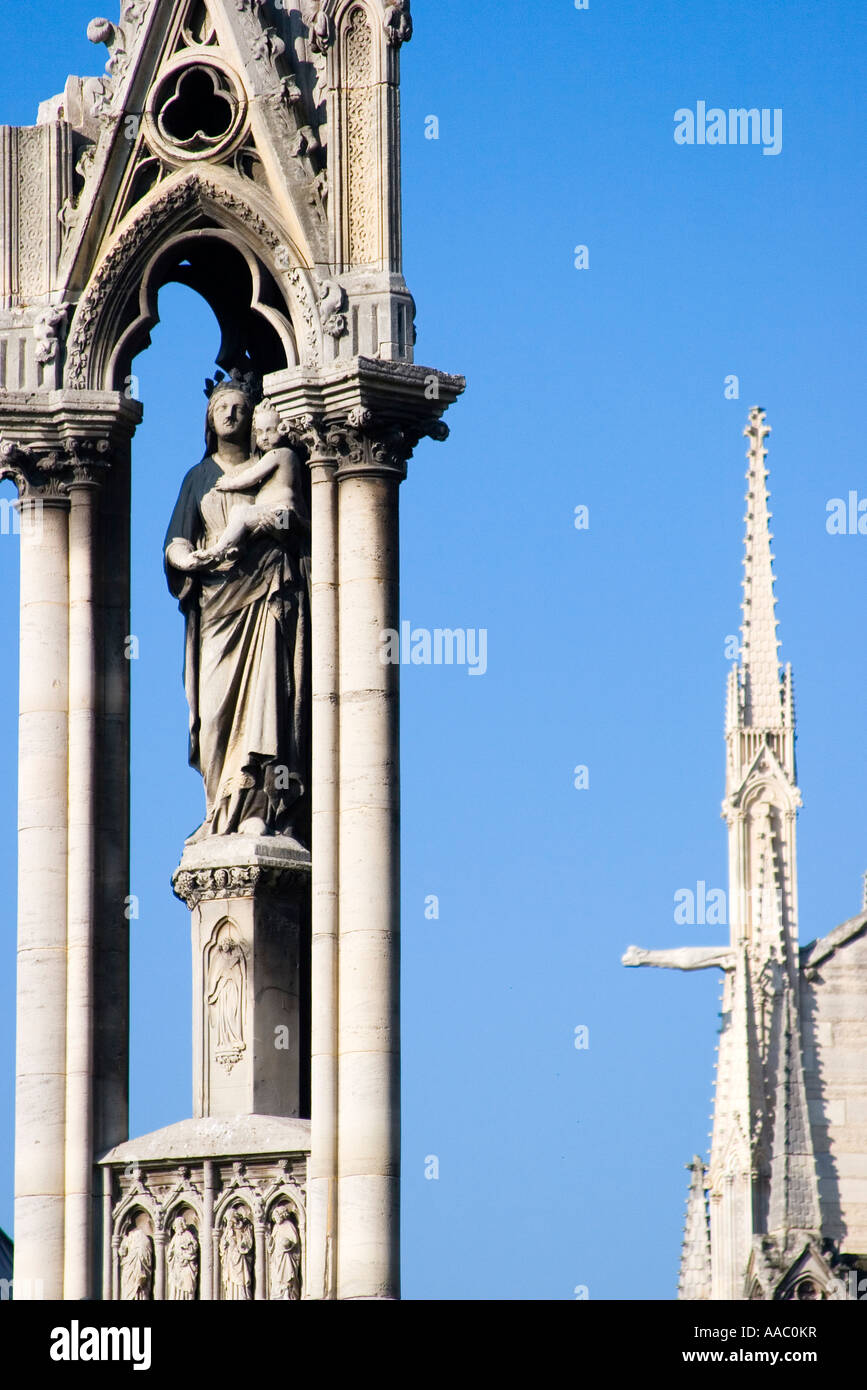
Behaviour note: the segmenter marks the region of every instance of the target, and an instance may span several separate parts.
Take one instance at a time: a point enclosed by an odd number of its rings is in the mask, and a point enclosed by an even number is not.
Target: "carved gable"
[[[257,0],[122,0],[118,20],[92,20],[87,35],[109,53],[103,76],[69,78],[63,93],[41,104],[37,127],[4,132],[0,158],[9,171],[2,185],[4,223],[27,231],[14,239],[15,263],[4,261],[0,326],[0,389],[122,389],[132,356],[147,344],[160,286],[175,279],[205,293],[223,329],[221,367],[253,367],[261,374],[296,366],[322,367],[360,355],[412,362],[414,309],[400,272],[398,107],[399,49],[412,32],[407,7],[368,0],[313,5],[298,2],[267,8]]]
[[[95,42],[104,42],[110,51],[106,76],[92,85],[77,113],[75,188],[64,215],[68,233],[63,259],[72,284],[85,282],[89,260],[97,260],[106,240],[153,188],[179,170],[205,164],[228,167],[247,180],[255,168],[259,193],[267,193],[307,266],[327,258],[327,222],[322,171],[322,145],[313,128],[320,122],[310,104],[310,81],[300,85],[290,37],[293,12],[279,12],[284,35],[263,21],[259,11],[224,0],[188,0],[172,6],[145,0],[125,0],[119,24],[93,22],[88,32]]]

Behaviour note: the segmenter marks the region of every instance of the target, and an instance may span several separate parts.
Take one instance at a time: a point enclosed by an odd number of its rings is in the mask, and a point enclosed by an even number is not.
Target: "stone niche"
[[[104,1238],[103,1263],[103,1299],[115,1301],[298,1301],[304,1296],[306,1265],[306,1191],[309,1121],[267,1116],[245,1116],[227,1120],[212,1119],[185,1121],[118,1146],[102,1159]]]

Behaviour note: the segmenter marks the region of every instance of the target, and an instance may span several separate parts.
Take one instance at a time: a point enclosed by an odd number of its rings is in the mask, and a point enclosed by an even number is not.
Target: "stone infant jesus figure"
[[[224,475],[214,484],[217,490],[223,492],[248,492],[258,487],[256,502],[232,506],[225,529],[213,545],[195,552],[200,559],[212,561],[234,559],[245,541],[264,525],[287,527],[290,513],[303,511],[299,490],[299,459],[297,454],[287,446],[287,433],[278,413],[269,403],[263,401],[253,414],[253,427],[256,446],[263,452],[261,457],[239,471]]]

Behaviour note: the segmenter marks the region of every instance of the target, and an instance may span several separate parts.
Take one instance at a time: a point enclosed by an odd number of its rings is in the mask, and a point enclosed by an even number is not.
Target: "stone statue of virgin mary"
[[[228,554],[217,546],[233,507],[256,504],[256,483],[241,479],[245,491],[233,486],[232,479],[251,469],[255,393],[249,380],[237,373],[212,388],[206,415],[206,454],[185,476],[166,534],[164,550],[167,579],[186,619],[184,682],[190,713],[190,762],[203,776],[206,798],[206,819],[186,843],[192,844],[211,836],[237,834],[287,836],[309,847],[310,647],[310,530],[301,460],[294,454],[297,476],[290,505],[279,511],[262,507],[260,520]],[[258,407],[256,422],[270,441],[282,427],[274,410],[265,402]]]

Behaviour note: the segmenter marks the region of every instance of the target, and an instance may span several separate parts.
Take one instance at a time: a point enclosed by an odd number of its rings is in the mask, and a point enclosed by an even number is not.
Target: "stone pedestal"
[[[104,1300],[203,1301],[232,1299],[296,1301],[310,1296],[307,1263],[308,1244],[305,1192],[310,1121],[255,1115],[221,1119],[186,1120],[121,1144],[102,1157],[105,1246],[102,1294]],[[233,1262],[235,1286],[230,1292],[226,1254],[240,1223],[244,1260]],[[129,1254],[136,1280],[130,1280]],[[143,1258],[137,1261],[134,1244]]]
[[[236,835],[211,838],[186,849],[172,881],[176,895],[186,902],[192,915],[193,1003],[193,1100],[195,1117],[255,1114],[294,1117],[309,1114],[309,1018],[305,1016],[309,997],[310,855],[292,839]]]

